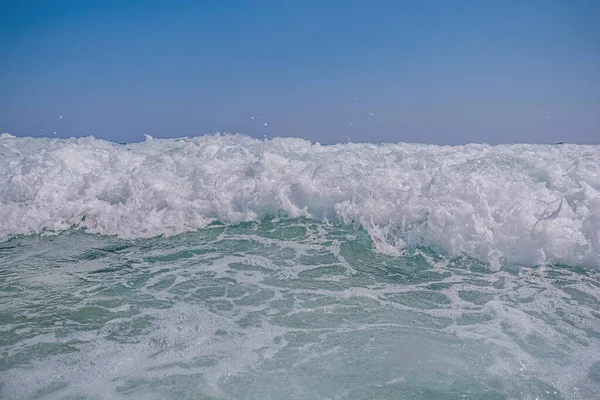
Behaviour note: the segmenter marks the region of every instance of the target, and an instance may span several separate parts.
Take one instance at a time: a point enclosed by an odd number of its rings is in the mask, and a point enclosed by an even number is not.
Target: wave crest
[[[93,138],[70,139],[66,140],[19,138],[4,134],[0,138],[0,238],[81,227],[92,233],[118,236],[128,239],[177,234],[201,228],[215,220],[232,223],[259,219],[282,210],[292,217],[306,217],[324,221],[359,224],[368,231],[379,251],[396,254],[406,247],[423,246],[436,248],[450,256],[470,256],[485,262],[533,265],[557,263],[598,267],[600,263],[600,147],[573,145],[490,145],[442,146],[415,144],[344,144],[325,146],[300,139],[284,138],[260,140],[238,135],[216,135],[187,139],[150,140],[137,144],[121,145]]]

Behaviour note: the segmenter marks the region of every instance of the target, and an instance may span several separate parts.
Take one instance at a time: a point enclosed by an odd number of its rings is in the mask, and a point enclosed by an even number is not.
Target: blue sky
[[[295,136],[322,142],[421,142],[447,144],[569,141],[579,143],[600,143],[600,18],[600,1],[535,0],[507,1],[377,1],[336,0],[306,1],[111,1],[49,1],[4,0],[0,4],[0,131],[16,135],[63,137],[90,135],[123,142],[142,140],[144,132],[156,137],[195,136],[216,131],[245,133],[256,137]]]

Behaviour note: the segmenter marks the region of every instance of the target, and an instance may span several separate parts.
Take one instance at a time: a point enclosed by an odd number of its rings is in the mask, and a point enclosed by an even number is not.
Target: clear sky
[[[503,143],[518,142],[548,143],[553,142],[600,143],[600,1],[596,0],[454,0],[379,0],[259,1],[49,0],[45,1],[1,0],[0,5],[0,131],[20,136],[64,137],[90,135],[121,142],[141,141],[144,133],[157,137],[195,136],[216,131],[245,133],[256,137],[295,136],[326,143],[347,141],[396,142],[400,141],[454,144],[473,142]]]

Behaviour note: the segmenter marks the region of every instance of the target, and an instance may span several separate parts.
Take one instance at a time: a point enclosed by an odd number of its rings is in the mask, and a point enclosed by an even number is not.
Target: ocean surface
[[[236,134],[118,144],[93,138],[61,139],[18,138],[0,134],[0,399],[599,399],[600,387],[600,146],[564,145],[490,145],[442,146],[411,144],[321,144],[290,138],[259,140]]]

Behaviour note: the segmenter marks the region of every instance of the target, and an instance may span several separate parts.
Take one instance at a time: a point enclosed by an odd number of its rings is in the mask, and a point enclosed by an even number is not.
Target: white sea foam
[[[466,255],[497,265],[504,262],[531,265],[562,263],[571,265],[600,266],[600,146],[560,145],[471,145],[450,147],[416,144],[343,144],[326,146],[299,139],[283,138],[260,140],[238,135],[214,135],[188,139],[150,140],[137,144],[121,145],[93,138],[70,139],[66,140],[20,138],[4,134],[0,136],[0,237],[84,227],[88,232],[119,236],[127,239],[177,234],[202,228],[214,220],[232,223],[259,219],[270,213],[285,211],[289,216],[358,224],[367,229],[379,251],[395,254],[408,246],[430,246],[450,256]]]

